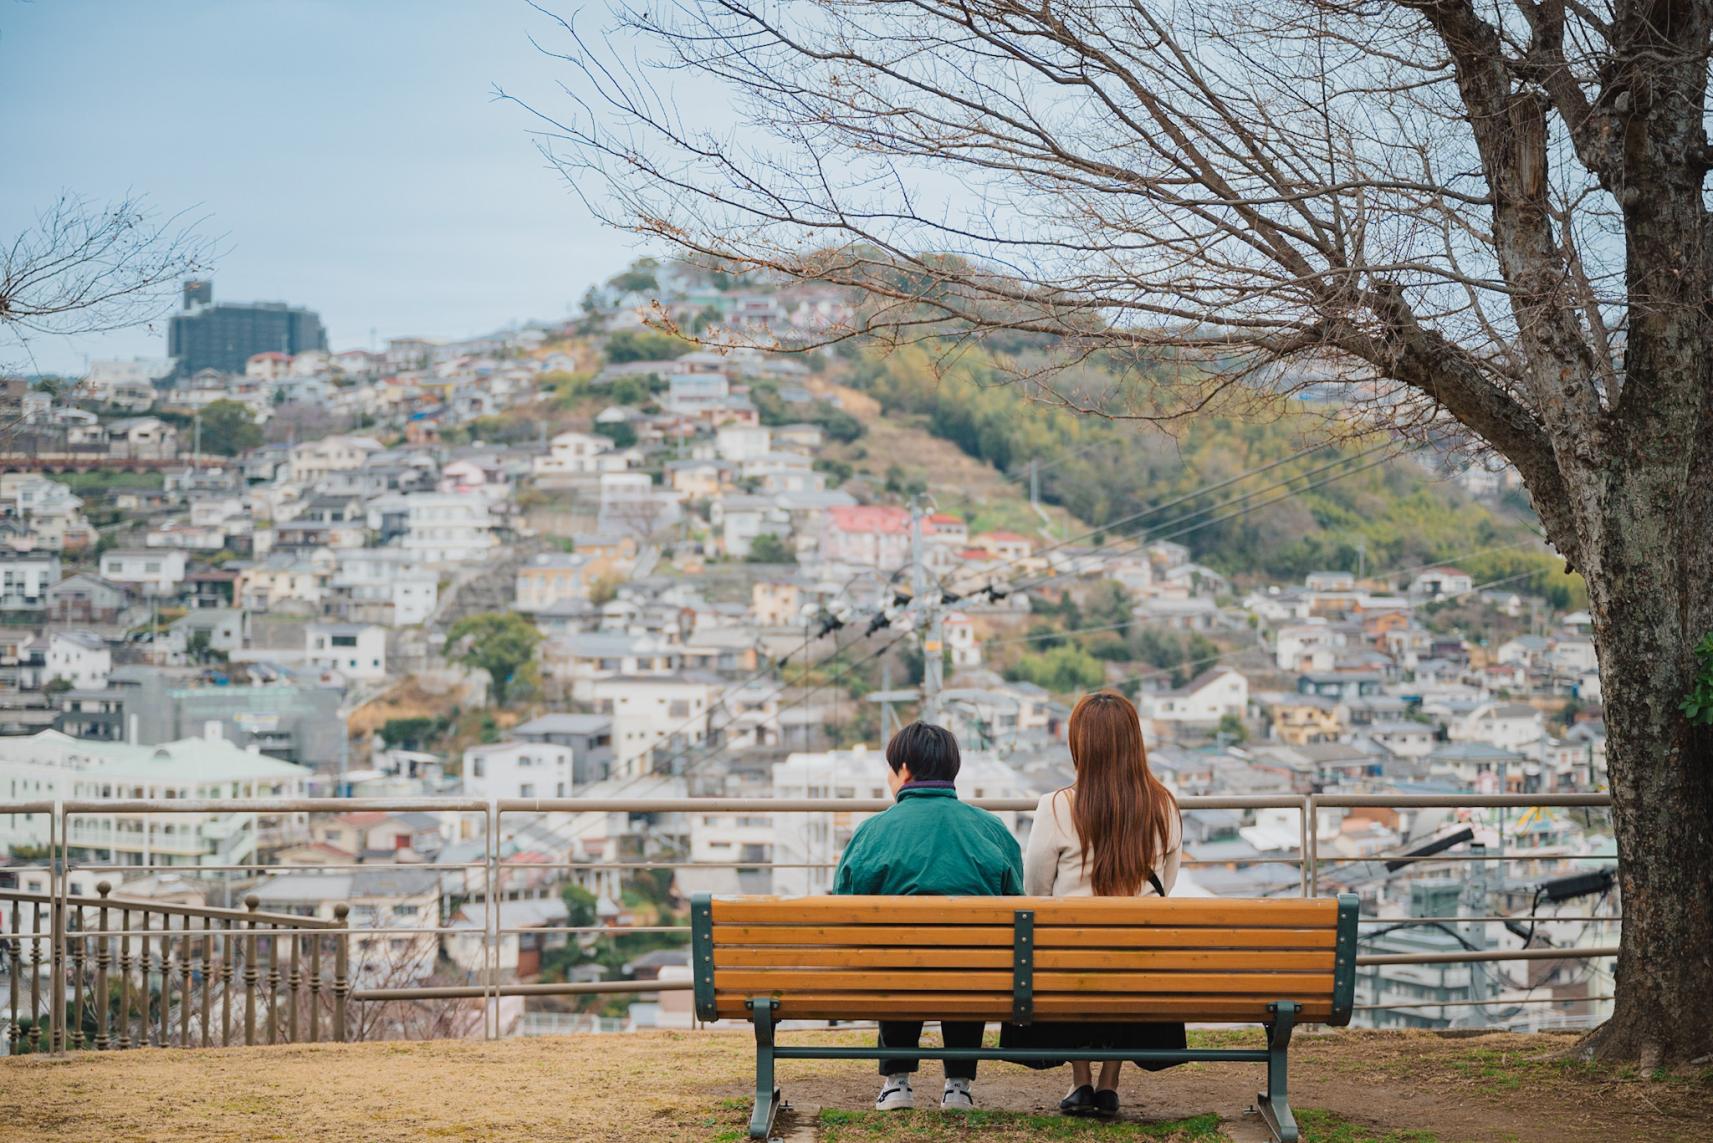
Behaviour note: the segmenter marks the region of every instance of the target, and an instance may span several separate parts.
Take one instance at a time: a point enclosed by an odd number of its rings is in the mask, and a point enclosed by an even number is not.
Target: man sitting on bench
[[[1020,845],[997,816],[959,802],[953,783],[962,762],[954,735],[942,727],[916,722],[901,728],[889,742],[885,754],[896,805],[860,825],[846,848],[835,875],[833,893],[851,895],[1013,896],[1022,894],[1023,875]],[[917,1059],[880,1060],[879,1071],[885,1079],[875,1107],[882,1111],[914,1107],[910,1077],[918,1068]],[[976,1073],[975,1060],[947,1060],[941,1109],[961,1110],[973,1107],[970,1085]],[[881,1020],[878,1047],[908,1050],[919,1048],[922,1022]],[[947,1048],[980,1048],[985,1026],[980,1022],[941,1022]]]

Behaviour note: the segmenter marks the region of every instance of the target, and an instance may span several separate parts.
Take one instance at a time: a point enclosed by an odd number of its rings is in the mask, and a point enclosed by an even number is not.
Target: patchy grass
[[[1214,1143],[1227,1138],[1220,1129],[1218,1115],[1210,1113],[1176,1121],[1149,1123],[1123,1122],[1113,1123],[1060,1116],[981,1110],[953,1113],[929,1111],[883,1112],[823,1109],[819,1121],[821,1143],[861,1143],[865,1141],[907,1139],[914,1143],[959,1143],[975,1139],[1016,1143],[1034,1140],[1146,1140],[1155,1143]]]
[[[1294,1113],[1302,1130],[1303,1143],[1439,1143],[1439,1136],[1427,1131],[1413,1130],[1394,1131],[1367,1127],[1334,1112],[1320,1109],[1296,1109]]]

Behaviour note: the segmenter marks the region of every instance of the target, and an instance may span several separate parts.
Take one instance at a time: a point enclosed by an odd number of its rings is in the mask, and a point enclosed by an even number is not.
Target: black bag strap
[[[1166,890],[1156,873],[1150,870],[1148,874],[1148,881],[1157,894],[1163,898],[1167,896]]]

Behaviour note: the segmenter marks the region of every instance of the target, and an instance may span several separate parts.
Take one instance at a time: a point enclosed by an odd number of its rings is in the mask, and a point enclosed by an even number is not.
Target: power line
[[[1288,488],[1291,483],[1370,454],[1364,453],[1263,487],[1226,502],[1191,512],[1178,519],[1159,526],[1163,534],[1156,529],[1144,529],[1137,533],[1118,538],[1080,555],[1086,558],[1126,546],[1172,539],[1209,526],[1246,515],[1260,508],[1269,506],[1379,466],[1393,459],[1390,455],[1297,488]],[[1281,494],[1234,511],[1192,524],[1177,525],[1209,512],[1231,507],[1255,496],[1281,489]],[[1057,580],[1086,574],[1074,569],[1050,574],[1009,588],[1012,593],[1025,592]]]

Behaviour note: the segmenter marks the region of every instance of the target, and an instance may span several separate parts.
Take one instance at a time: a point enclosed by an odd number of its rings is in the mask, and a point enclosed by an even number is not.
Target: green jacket
[[[997,816],[961,802],[951,787],[908,785],[898,792],[896,805],[860,825],[845,850],[834,878],[834,894],[963,896],[1022,895],[1024,883],[1020,845]]]

